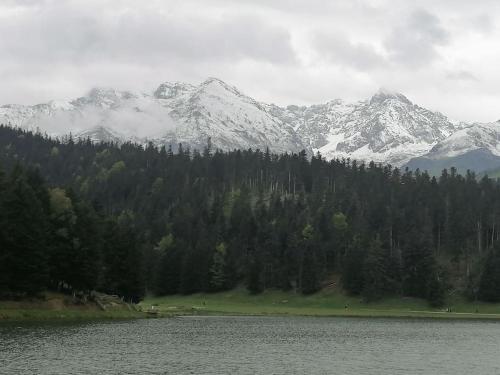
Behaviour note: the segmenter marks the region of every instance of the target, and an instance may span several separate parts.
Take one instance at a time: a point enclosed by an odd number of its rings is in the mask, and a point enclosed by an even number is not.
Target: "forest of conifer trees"
[[[479,179],[472,173],[461,176],[452,169],[434,177],[419,171],[401,170],[373,163],[367,165],[348,160],[326,160],[319,155],[309,158],[306,153],[275,155],[268,151],[238,150],[226,153],[206,148],[201,152],[185,149],[180,144],[174,154],[171,149],[131,144],[100,144],[74,139],[55,140],[44,135],[0,126],[0,297],[7,298],[35,295],[45,289],[87,293],[95,289],[137,302],[147,293],[164,294],[223,291],[243,284],[253,294],[272,288],[310,294],[331,283],[339,283],[347,293],[372,301],[388,296],[410,296],[424,298],[436,306],[443,304],[448,294],[459,292],[472,299],[500,302],[500,183],[486,177]]]

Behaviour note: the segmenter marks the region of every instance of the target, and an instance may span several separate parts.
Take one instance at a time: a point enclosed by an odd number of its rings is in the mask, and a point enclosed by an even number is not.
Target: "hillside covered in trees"
[[[305,153],[276,155],[260,150],[239,150],[223,153],[207,147],[201,153],[178,146],[178,151],[134,144],[94,144],[90,141],[54,140],[43,135],[0,126],[0,296],[8,297],[36,294],[44,288],[84,291],[99,290],[137,301],[146,293],[163,294],[221,291],[243,284],[254,294],[271,287],[308,294],[338,280],[347,293],[360,295],[368,301],[394,295],[427,298],[433,305],[441,305],[449,293],[463,293],[472,299],[500,302],[500,183],[486,177],[479,179],[472,173],[462,176],[452,169],[435,178],[420,172],[404,171],[373,163],[366,165],[347,160],[326,161],[319,154],[309,159]]]

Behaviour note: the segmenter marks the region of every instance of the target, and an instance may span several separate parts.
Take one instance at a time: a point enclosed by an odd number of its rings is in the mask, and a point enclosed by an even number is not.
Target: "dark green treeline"
[[[42,287],[84,290],[98,289],[137,300],[146,292],[161,294],[227,290],[243,283],[254,294],[268,288],[292,289],[304,293],[313,293],[326,284],[340,282],[348,293],[361,295],[368,301],[391,295],[422,297],[439,306],[450,292],[466,293],[469,297],[492,301],[500,301],[500,252],[498,248],[500,216],[500,184],[486,177],[478,181],[472,172],[462,177],[452,169],[435,178],[420,172],[403,171],[372,163],[366,165],[344,160],[325,161],[319,154],[309,159],[305,153],[277,155],[250,150],[225,153],[206,149],[200,153],[179,147],[175,154],[169,149],[127,144],[121,146],[66,139],[62,142],[37,134],[0,126],[0,160],[6,172],[1,177],[1,242],[0,288],[9,292],[34,293]]]

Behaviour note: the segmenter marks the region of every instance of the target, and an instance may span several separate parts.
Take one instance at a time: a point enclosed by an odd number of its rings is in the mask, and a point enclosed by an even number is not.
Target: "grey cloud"
[[[93,9],[65,6],[55,4],[40,10],[26,11],[14,19],[0,23],[0,54],[5,58],[22,59],[26,62],[38,63],[43,62],[92,62],[102,60],[113,60],[146,64],[184,60],[229,60],[235,62],[241,59],[250,59],[275,63],[290,63],[295,61],[295,54],[291,45],[289,33],[284,29],[275,26],[258,17],[249,15],[222,19],[186,18],[163,15],[145,11],[129,11],[115,14],[111,12],[96,15]]]
[[[163,19],[156,17],[151,17],[147,19],[139,18],[134,15],[130,15],[121,19],[118,31],[121,37],[116,48],[117,53],[127,55],[132,43],[139,52],[145,53],[149,52],[156,57],[178,58],[212,60],[229,59],[233,61],[246,58],[277,63],[286,63],[295,61],[295,55],[290,42],[290,36],[286,30],[273,26],[254,16],[242,16],[215,21],[209,20],[202,22],[198,19],[183,20]]]
[[[396,62],[415,67],[426,65],[439,57],[436,47],[448,44],[450,38],[448,33],[436,16],[424,10],[420,9],[410,14],[405,24],[395,27],[385,42],[385,46],[391,59]]]
[[[472,26],[478,31],[485,34],[488,34],[492,32],[494,28],[494,22],[491,16],[487,14],[484,13],[477,16],[472,19]]]
[[[479,81],[479,80],[475,75],[468,71],[462,70],[461,71],[453,72],[448,73],[446,76],[447,79],[459,81]]]
[[[334,63],[352,68],[361,71],[366,71],[381,66],[385,63],[384,57],[378,53],[372,45],[364,43],[354,43],[348,40],[345,36],[334,34],[317,33],[314,37],[314,43],[318,53],[330,61]]]
[[[47,2],[44,0],[2,0],[2,5],[11,7],[12,6],[22,6],[20,7],[29,6],[41,6],[45,4]]]
[[[275,11],[284,14],[303,16],[319,16],[324,17],[326,16],[364,14],[376,14],[380,8],[375,4],[371,4],[370,1],[364,0],[298,0],[240,0],[236,1],[232,0],[211,0],[212,3],[216,3],[225,6],[241,7],[243,5],[249,6],[254,8],[258,7],[267,10]],[[183,0],[196,3],[197,0]]]

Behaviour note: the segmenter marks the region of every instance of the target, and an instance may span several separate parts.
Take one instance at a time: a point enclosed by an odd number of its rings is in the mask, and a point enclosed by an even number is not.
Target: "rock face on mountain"
[[[275,152],[297,152],[304,149],[309,154],[319,151],[326,158],[347,158],[388,163],[397,166],[428,166],[435,160],[455,157],[479,149],[499,156],[498,135],[499,123],[485,124],[456,124],[437,112],[433,112],[414,104],[402,94],[381,90],[367,100],[349,104],[339,99],[322,104],[307,106],[292,105],[285,107],[259,102],[241,93],[238,89],[215,78],[210,78],[198,85],[164,82],[153,93],[138,93],[108,89],[93,89],[86,96],[67,102],[51,102],[34,106],[6,105],[0,107],[0,123],[45,132],[54,136],[62,136],[71,133],[74,137],[89,138],[93,141],[134,142],[176,146],[180,142],[186,147],[202,149],[210,139],[213,146],[224,150],[256,148],[263,149],[268,147]]]
[[[371,99],[354,103],[345,103],[341,100],[334,100],[322,105],[315,105],[307,107],[289,106],[285,108],[270,106],[269,111],[285,123],[289,124],[296,130],[300,137],[316,151],[328,158],[342,157],[367,161],[371,160],[399,165],[403,164],[412,158],[426,153],[438,142],[444,139],[457,130],[457,125],[453,124],[442,114],[430,111],[411,103],[404,95],[390,92],[386,90],[380,90]]]
[[[317,149],[327,158],[340,157],[390,163],[394,165],[402,165],[413,157],[422,155],[429,151],[437,142],[443,140],[456,130],[456,126],[447,119],[444,115],[427,110],[412,103],[404,95],[381,90],[369,100],[351,104],[344,104],[339,101],[328,103],[333,113],[327,116],[332,119],[328,131],[324,136],[326,142]],[[310,134],[314,134],[314,123],[308,123],[303,129],[299,128],[298,132],[306,137]]]

